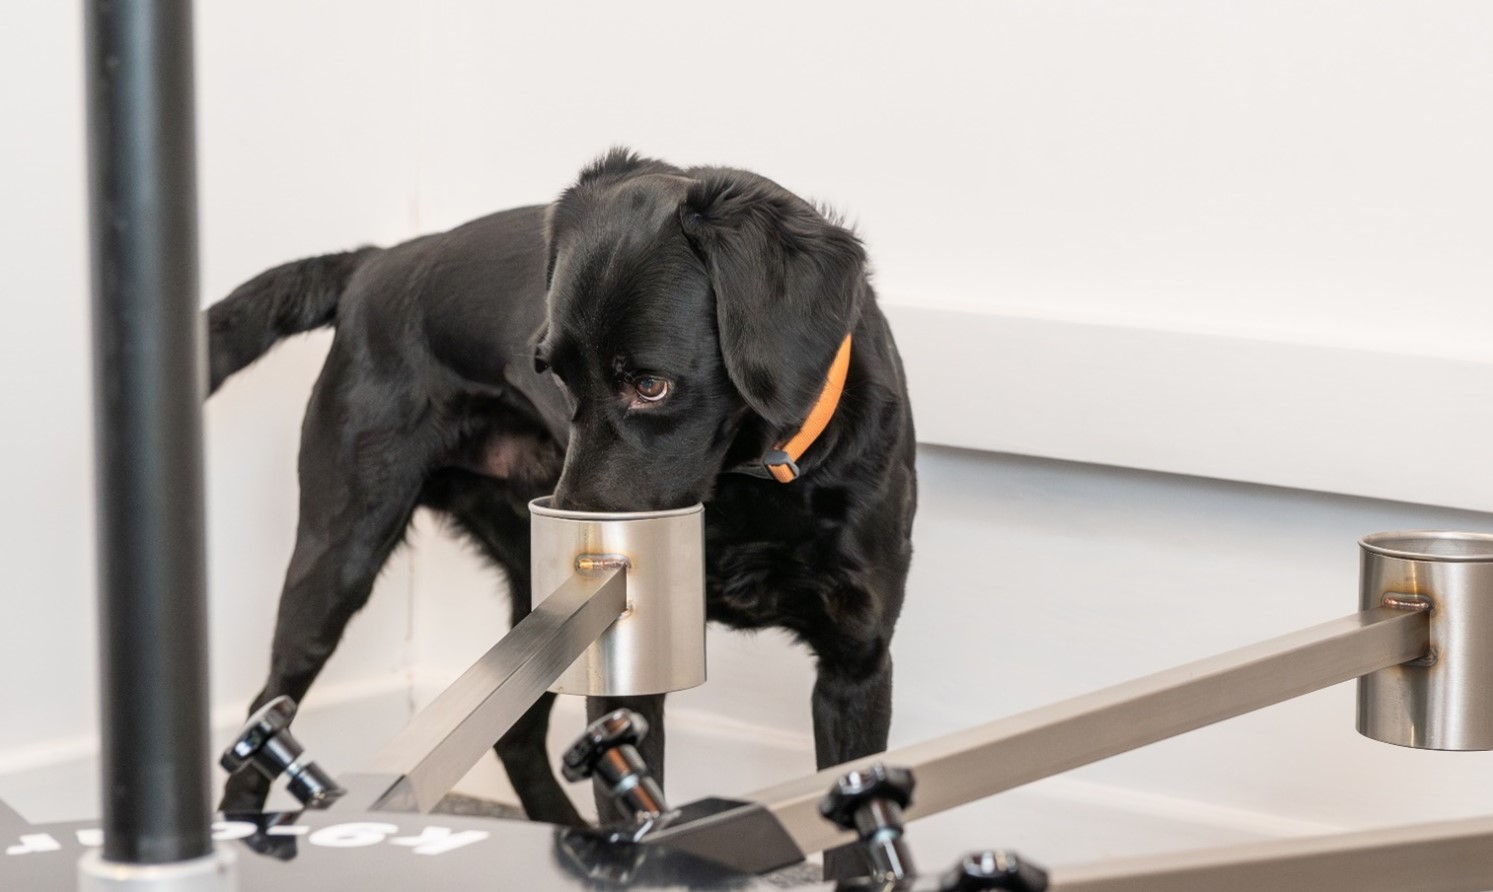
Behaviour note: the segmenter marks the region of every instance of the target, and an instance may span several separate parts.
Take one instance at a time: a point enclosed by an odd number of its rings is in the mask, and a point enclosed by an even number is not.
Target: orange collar
[[[824,431],[837,409],[843,390],[848,371],[852,337],[847,333],[831,365],[824,388],[810,414],[797,433],[765,454],[762,462],[774,479],[781,483],[790,483],[801,475],[796,462]]]

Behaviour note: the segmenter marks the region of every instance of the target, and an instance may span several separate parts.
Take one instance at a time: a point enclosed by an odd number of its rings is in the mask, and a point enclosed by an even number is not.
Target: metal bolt
[[[283,773],[289,775],[288,788],[298,801],[311,808],[325,808],[346,792],[313,761],[305,756],[304,749],[290,732],[289,726],[296,712],[296,703],[290,697],[282,696],[270,701],[250,716],[236,740],[225,750],[220,759],[220,765],[232,775],[249,765],[272,782]]]
[[[902,809],[910,804],[915,781],[911,771],[876,763],[863,770],[853,770],[841,776],[819,806],[822,815],[840,827],[857,832],[873,879],[881,882],[900,881],[916,873],[905,841]]]
[[[662,792],[636,747],[648,735],[648,725],[643,716],[622,708],[592,722],[562,758],[562,774],[571,782],[598,777],[610,794],[621,816],[639,823],[653,822],[670,811]]]

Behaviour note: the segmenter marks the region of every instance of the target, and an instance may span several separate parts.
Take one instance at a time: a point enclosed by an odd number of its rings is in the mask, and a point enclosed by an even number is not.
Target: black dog
[[[213,390],[287,335],[335,323],[336,336],[309,403],[299,460],[300,522],[280,604],[268,680],[253,709],[281,694],[302,699],[421,504],[447,514],[508,574],[515,623],[529,611],[528,499],[553,491],[560,507],[587,510],[648,510],[706,503],[708,617],[738,628],[785,627],[814,650],[818,672],[812,703],[817,763],[822,768],[886,749],[891,703],[890,639],[903,602],[915,502],[914,437],[900,361],[868,281],[864,250],[849,231],[769,180],[733,168],[682,169],[615,150],[594,164],[552,206],[511,210],[386,249],[370,248],[298,261],[263,273],[208,310]],[[543,744],[554,695],[547,695],[495,746],[530,818],[570,825],[581,821],[549,767]],[[655,729],[642,748],[658,776],[663,774],[663,696],[588,702],[590,716],[624,705],[643,713]],[[842,397],[812,446],[783,446],[832,403],[832,363],[849,352]],[[242,772],[226,784],[224,810],[257,810],[268,788],[255,772]]]

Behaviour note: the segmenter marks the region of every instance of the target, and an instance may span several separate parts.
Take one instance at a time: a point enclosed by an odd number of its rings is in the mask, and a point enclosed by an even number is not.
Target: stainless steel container
[[[1361,607],[1367,609],[1391,602],[1429,601],[1431,654],[1425,659],[1361,676],[1358,685],[1358,730],[1366,736],[1396,745],[1435,750],[1493,750],[1493,535],[1460,532],[1416,531],[1376,533],[1361,539]]]
[[[703,505],[666,511],[611,513],[569,511],[552,508],[549,496],[531,501],[531,604],[547,597],[573,574],[625,560],[628,609],[549,689],[559,693],[593,696],[625,696],[663,693],[697,687],[706,679]]]

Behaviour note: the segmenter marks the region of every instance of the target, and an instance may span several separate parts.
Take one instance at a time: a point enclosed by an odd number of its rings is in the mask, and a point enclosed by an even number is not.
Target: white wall
[[[0,244],[10,314],[0,355],[3,479],[10,509],[0,520],[6,612],[0,652],[0,715],[0,791],[40,819],[96,809],[92,785],[62,783],[91,770],[95,728],[90,358],[82,90],[81,4],[32,2],[18,6],[0,35],[0,75],[9,86],[1,95],[0,187],[6,200]],[[414,59],[401,56],[401,4],[348,3],[239,8],[231,4],[198,4],[199,171],[204,302],[266,266],[331,245],[397,240],[415,234],[413,138],[402,121],[385,115],[389,97],[414,82]],[[268,666],[268,638],[296,520],[295,455],[302,407],[329,339],[325,333],[289,343],[253,374],[233,382],[207,406],[207,444],[213,700],[220,733],[238,721]],[[408,561],[400,557],[384,575],[371,608],[358,618],[309,705],[392,693],[401,706],[408,700]],[[343,52],[326,51],[328,34],[347,41]],[[353,753],[367,748],[353,737]]]
[[[769,2],[713,11],[690,3],[497,5],[451,0],[422,5],[422,200],[431,226],[449,225],[501,203],[543,200],[599,142],[619,141],[687,163],[718,161],[753,165],[788,185],[845,207],[870,240],[884,292],[894,299],[1297,340],[1362,343],[1488,356],[1491,221],[1482,211],[1493,198],[1493,121],[1475,111],[1493,105],[1493,9],[1479,3],[1316,2],[974,3],[871,4]]]
[[[1493,396],[1493,218],[1493,121],[1493,9],[1475,2],[849,4],[500,4],[277,1],[252,5],[198,4],[199,110],[204,301],[273,262],[367,242],[389,243],[500,207],[548,200],[598,151],[617,142],[682,163],[740,163],[839,206],[861,225],[907,351],[921,426],[935,443],[1047,457],[925,449],[917,567],[899,638],[896,741],[907,742],[1339,615],[1354,604],[1354,538],[1375,529],[1423,525],[1489,529],[1493,499],[1493,474],[1475,456],[1493,429],[1477,408]],[[13,508],[0,523],[8,626],[0,667],[0,708],[0,793],[39,818],[92,807],[84,775],[93,727],[91,503],[79,21],[73,5],[30,2],[0,35],[2,94],[3,271],[14,295],[3,372],[0,455]],[[975,843],[1022,845],[1048,861],[1476,811],[1488,760],[1374,747],[1352,735],[1344,687],[1004,796],[924,832],[925,859]],[[261,681],[276,593],[295,528],[294,452],[301,408],[327,342],[324,334],[289,344],[220,393],[208,410],[214,700],[225,728]],[[392,566],[308,704],[307,731],[338,764],[352,764],[417,702],[482,650],[504,620],[496,579],[422,516],[413,547]],[[670,769],[683,792],[739,792],[810,765],[806,739],[810,660],[777,636],[713,636],[711,685],[674,699],[684,730]],[[1385,409],[1353,386],[1392,360],[1405,393],[1380,426],[1353,417]],[[739,777],[718,781],[707,772],[744,732],[761,758]],[[1018,364],[978,361],[1033,325],[1045,332]],[[1279,595],[1268,612],[1251,604],[1260,591]]]
[[[5,434],[0,440],[0,473],[9,509],[0,514],[0,553],[3,557],[4,646],[0,648],[0,673],[11,681],[0,687],[0,755],[80,732],[94,720],[92,665],[80,657],[92,651],[91,472],[91,413],[89,395],[86,232],[83,215],[86,181],[81,175],[84,153],[81,107],[81,47],[76,45],[79,11],[33,4],[26,14],[28,27],[0,30],[0,75],[9,86],[1,93],[0,193],[8,213],[0,214],[0,267],[8,291],[4,300],[9,316],[0,357],[0,417]]]

